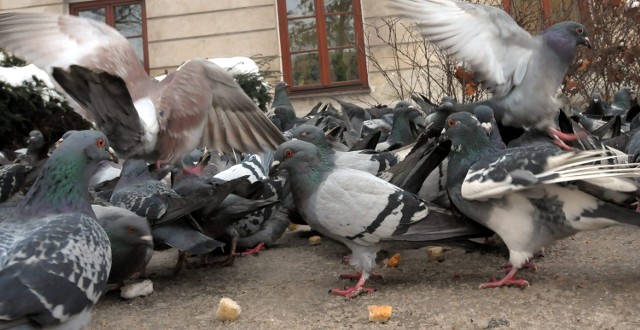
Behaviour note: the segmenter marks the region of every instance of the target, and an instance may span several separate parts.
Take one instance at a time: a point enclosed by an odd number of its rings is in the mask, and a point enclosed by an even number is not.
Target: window
[[[147,44],[146,27],[146,16],[144,0],[139,0],[135,1],[129,0],[102,0],[98,1],[90,1],[70,4],[70,14],[97,20],[113,27],[126,37],[133,47],[145,69],[148,73],[149,69]]]
[[[360,0],[278,0],[278,13],[281,38],[283,71],[284,79],[291,86],[290,91],[292,95],[310,93],[326,92],[342,90],[368,89],[364,44],[363,29]]]
[[[530,31],[539,31],[551,25],[562,21],[571,20],[580,22],[582,17],[586,17],[586,2],[582,0],[503,0],[503,8],[512,15],[517,22]]]

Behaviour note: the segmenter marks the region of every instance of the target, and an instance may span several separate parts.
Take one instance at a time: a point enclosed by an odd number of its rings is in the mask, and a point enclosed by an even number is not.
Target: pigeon
[[[621,115],[626,114],[626,112],[630,110],[632,105],[631,102],[633,92],[630,86],[623,86],[618,90],[614,96],[613,102],[611,104],[611,110],[612,114],[617,115]]]
[[[4,202],[20,190],[24,185],[28,170],[27,167],[21,164],[8,164],[0,167],[0,202]]]
[[[147,166],[144,161],[136,159],[127,159],[124,164],[120,178],[114,189],[109,201],[112,205],[125,208],[137,214],[146,218],[152,226],[168,221],[179,218],[205,206],[208,202],[205,196],[196,196],[182,197],[162,182],[151,179]]]
[[[293,109],[293,106],[288,97],[286,90],[289,86],[286,82],[280,80],[276,85],[274,89],[274,98],[272,103],[271,108],[275,108],[279,106],[284,106]]]
[[[280,105],[275,107],[272,111],[273,114],[269,116],[272,121],[281,132],[285,132],[291,129],[296,126],[306,122],[308,120],[298,118],[293,108],[284,105]]]
[[[496,232],[509,248],[510,270],[503,279],[482,284],[480,288],[487,288],[511,285],[528,286],[528,281],[514,278],[521,267],[534,268],[531,258],[542,248],[580,231],[598,229],[620,224],[640,225],[640,214],[627,208],[608,203],[579,189],[577,183],[584,182],[611,191],[638,191],[638,186],[626,178],[640,175],[634,164],[609,164],[613,156],[605,150],[581,151],[563,151],[553,145],[547,147],[539,145],[502,149],[492,142],[486,130],[474,116],[465,112],[451,114],[447,120],[446,136],[451,140],[452,146],[448,165],[447,188],[452,204],[463,214]]]
[[[609,104],[603,99],[601,93],[596,91],[592,93],[587,109],[582,113],[589,118],[595,118],[600,119],[611,115],[611,108]]]
[[[113,206],[92,205],[92,208],[96,215],[98,223],[102,226],[108,236],[111,247],[112,264],[108,279],[108,284],[120,284],[138,272],[143,272],[153,254],[153,244],[150,227],[146,219],[126,209]]]
[[[21,164],[32,167],[37,167],[42,160],[46,160],[48,149],[43,134],[38,130],[32,130],[29,134],[27,141],[27,149],[26,154],[20,156],[15,160]]]
[[[227,153],[233,149],[241,151],[260,151],[278,146],[284,139],[282,135],[266,116],[242,90],[227,71],[210,61],[203,59],[192,59],[161,81],[154,80],[148,76],[128,40],[117,31],[103,23],[77,16],[40,13],[2,13],[0,17],[0,47],[36,65],[50,74],[66,93],[83,108],[75,108],[82,116],[95,123],[97,128],[103,131],[111,141],[112,146],[120,157],[180,164],[183,156],[198,146],[205,146]]]
[[[336,165],[355,169],[367,172],[373,174],[377,174],[388,169],[393,166],[398,162],[398,156],[390,152],[357,151],[347,152],[332,150],[324,133],[320,128],[313,126],[305,125],[301,125],[291,131],[291,137],[300,140],[312,143],[325,151],[326,153],[333,154]]]
[[[97,222],[89,200],[88,181],[99,161],[110,159],[109,144],[105,135],[98,131],[79,131],[68,137],[49,158],[33,186],[24,199],[8,211],[4,210],[0,215],[0,302],[0,327],[46,328],[55,327],[74,329],[86,328],[90,321],[92,308],[106,287],[111,264],[111,251],[107,235]]]
[[[586,29],[582,24],[571,21],[560,22],[548,28],[536,36],[532,36],[522,28],[503,10],[495,7],[452,0],[399,0],[389,1],[389,5],[403,16],[416,20],[421,33],[436,45],[457,59],[465,62],[474,74],[475,80],[492,93],[492,98],[482,103],[490,106],[494,111],[498,122],[503,125],[517,127],[529,127],[546,131],[564,140],[575,138],[562,133],[556,129],[554,120],[559,108],[556,93],[574,59],[578,45],[591,46]],[[471,112],[476,104],[456,104],[453,109]]]
[[[378,144],[375,150],[382,151],[389,151],[404,146],[408,145],[415,141],[418,135],[417,126],[415,125],[423,125],[424,123],[420,112],[406,101],[401,101],[394,107],[392,129],[386,141]]]
[[[486,229],[465,218],[456,216],[445,210],[425,203],[413,195],[373,175],[362,171],[336,166],[331,156],[325,151],[308,142],[297,140],[293,140],[284,143],[277,149],[273,168],[286,170],[296,208],[310,227],[324,235],[346,245],[353,252],[349,262],[361,273],[355,275],[358,279],[357,285],[343,290],[333,289],[332,293],[352,298],[362,292],[371,292],[372,289],[363,287],[374,266],[377,252],[388,244],[413,242],[425,245],[429,242],[468,237],[485,237]]]

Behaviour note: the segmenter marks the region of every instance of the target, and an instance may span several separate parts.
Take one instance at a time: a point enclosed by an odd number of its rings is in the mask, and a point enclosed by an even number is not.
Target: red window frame
[[[292,55],[308,52],[310,50],[298,51],[291,51],[289,40],[288,22],[286,0],[277,0],[277,8],[280,37],[282,60],[282,70],[284,80],[291,86],[289,89],[291,95],[299,95],[354,90],[368,90],[368,78],[364,42],[364,29],[361,6],[361,0],[352,0],[352,12],[337,13],[331,13],[331,15],[345,14],[348,13],[353,15],[354,20],[355,47],[358,66],[358,74],[359,78],[355,80],[336,82],[330,82],[330,75],[329,49],[327,41],[324,6],[324,0],[314,0],[315,13],[311,15],[305,16],[310,18],[315,17],[317,23],[316,27],[317,31],[320,74],[320,84],[294,86],[293,80]],[[331,47],[331,49],[345,48],[353,48],[350,46],[342,47]],[[304,16],[296,16],[297,20]]]
[[[123,5],[134,4],[140,4],[141,6],[142,34],[128,37],[126,38],[133,38],[142,37],[143,55],[144,61],[143,65],[145,70],[149,72],[148,40],[147,37],[147,24],[145,0],[98,0],[92,1],[73,3],[69,5],[70,14],[77,16],[79,11],[91,9],[96,9],[105,8],[105,23],[110,26],[115,28],[114,7]]]

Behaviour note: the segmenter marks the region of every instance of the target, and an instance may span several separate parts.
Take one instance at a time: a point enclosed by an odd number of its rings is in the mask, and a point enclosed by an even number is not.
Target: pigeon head
[[[54,211],[66,212],[84,209],[87,213],[92,214],[89,203],[88,183],[100,162],[104,160],[111,160],[112,156],[109,152],[109,143],[106,137],[102,132],[90,130],[77,131],[69,135],[58,146],[44,166],[30,191],[20,205],[20,209],[26,213],[35,214]]]
[[[586,28],[582,24],[572,21],[566,21],[555,24],[543,32],[543,34],[549,43],[556,51],[572,60],[575,54],[576,46],[581,45],[591,48],[591,45]]]
[[[484,105],[479,105],[474,108],[474,114],[477,119],[481,124],[486,131],[490,134],[493,128],[493,123],[495,123],[495,119],[493,110],[491,107]]]
[[[467,112],[457,112],[447,117],[445,127],[446,132],[445,136],[452,141],[452,151],[471,150],[475,149],[480,150],[486,148],[490,143],[489,136],[487,132],[475,116]]]
[[[328,176],[334,168],[333,158],[324,151],[311,143],[299,140],[291,140],[280,145],[276,151],[271,172],[286,169],[292,192],[296,196],[308,196],[318,189],[321,184]]]
[[[104,227],[105,231],[109,237],[112,244],[121,243],[129,245],[153,245],[152,238],[148,222],[145,218],[139,216],[131,211],[130,217],[114,217],[112,220],[108,221]]]
[[[33,130],[29,133],[29,137],[27,140],[28,146],[28,150],[37,150],[41,148],[45,145],[45,142],[43,134],[38,130]]]
[[[330,146],[324,132],[321,128],[315,126],[309,125],[300,125],[291,130],[291,138],[300,140],[308,142],[313,144],[321,148],[326,149],[330,149]]]
[[[320,172],[329,171],[333,166],[332,160],[327,153],[313,144],[305,141],[297,140],[291,140],[280,145],[276,151],[272,169],[283,169],[293,174],[301,174],[305,175],[311,172]]]

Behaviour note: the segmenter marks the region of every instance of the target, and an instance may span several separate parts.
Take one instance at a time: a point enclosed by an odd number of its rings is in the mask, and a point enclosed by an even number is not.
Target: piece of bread
[[[239,316],[241,312],[241,307],[233,300],[224,296],[220,301],[216,313],[216,319],[222,321],[229,321],[236,320]]]
[[[435,261],[440,262],[444,261],[444,250],[442,247],[438,246],[427,247],[428,261]]]
[[[392,310],[393,310],[392,306],[378,305],[369,305],[368,307],[369,317],[369,321],[374,322],[387,322],[390,318],[392,315]]]
[[[395,253],[385,264],[385,266],[391,268],[397,267],[401,259],[401,257],[400,253]]]
[[[321,237],[316,235],[317,236],[313,236],[309,237],[308,242],[308,243],[310,246],[319,245],[321,244]]]
[[[133,283],[126,285],[121,288],[121,297],[124,299],[131,299],[142,296],[147,296],[153,293],[153,282],[147,279],[141,282]]]

